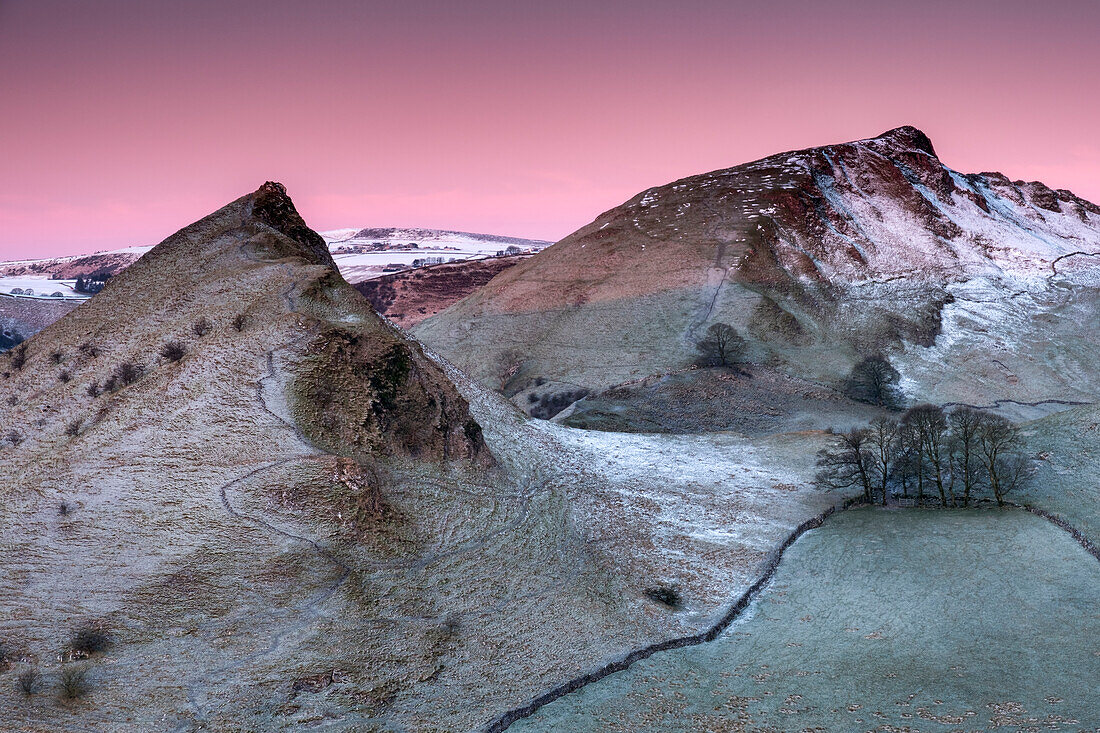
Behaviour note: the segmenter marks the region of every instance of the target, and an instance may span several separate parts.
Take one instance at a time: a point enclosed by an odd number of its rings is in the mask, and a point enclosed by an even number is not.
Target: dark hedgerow
[[[556,393],[550,392],[538,396],[536,400],[529,399],[533,404],[528,411],[531,416],[540,419],[551,419],[573,403],[589,395],[589,390],[582,388],[579,389]]]

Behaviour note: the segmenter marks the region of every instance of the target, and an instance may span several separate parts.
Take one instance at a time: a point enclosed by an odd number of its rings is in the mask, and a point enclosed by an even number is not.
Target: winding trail
[[[763,573],[711,627],[694,635],[675,638],[643,647],[590,673],[572,679],[539,696],[527,705],[509,710],[485,726],[484,733],[502,733],[516,721],[530,716],[543,707],[565,696],[615,673],[625,670],[637,662],[660,652],[692,646],[713,641],[741,615],[765,586],[770,582],[787,550],[806,532],[819,527],[836,512],[867,504],[860,498],[854,498],[832,507],[800,524],[770,556]],[[1026,504],[1007,503],[1006,506],[1028,512],[1044,519],[1066,532],[1089,554],[1100,562],[1100,548],[1066,520],[1041,508]]]
[[[292,623],[279,625],[278,631],[273,632],[268,646],[221,667],[207,670],[186,684],[187,698],[197,721],[181,720],[174,730],[185,731],[195,722],[204,723],[207,719],[206,711],[199,697],[200,690],[208,688],[210,678],[240,667],[244,663],[269,655],[277,649],[285,637],[309,623],[319,615],[319,607],[336,593],[352,572],[351,568],[313,539],[287,531],[266,520],[235,509],[230,500],[230,490],[268,471],[294,462],[308,460],[332,454],[312,444],[293,420],[271,409],[265,394],[268,382],[277,380],[274,360],[276,352],[294,347],[309,336],[308,330],[297,339],[264,351],[262,356],[264,367],[263,375],[254,381],[255,398],[262,410],[288,429],[303,447],[302,451],[262,465],[221,485],[217,490],[222,506],[232,518],[260,527],[271,535],[278,535],[309,546],[338,572],[335,579],[323,586],[296,609],[297,617]],[[294,277],[295,265],[287,262],[273,262],[261,259],[248,251],[243,232],[237,232],[239,252],[250,261],[279,268],[291,280],[278,294],[286,303],[289,313],[300,312],[292,292],[301,285],[301,279]]]

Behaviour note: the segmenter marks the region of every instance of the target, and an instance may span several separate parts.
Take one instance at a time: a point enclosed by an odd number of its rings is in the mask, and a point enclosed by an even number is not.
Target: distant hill
[[[464,261],[406,270],[359,282],[355,286],[371,303],[379,313],[386,316],[402,327],[408,328],[452,305],[484,285],[499,273],[516,265],[523,260],[524,256],[506,256]]]
[[[514,245],[526,249],[539,249],[549,245],[553,242],[489,234],[474,233],[458,231],[417,228],[382,227],[384,228],[364,228],[356,230],[338,230],[321,233],[331,244],[359,241],[410,242],[418,243],[427,242],[481,243],[494,245],[501,249],[510,245]]]

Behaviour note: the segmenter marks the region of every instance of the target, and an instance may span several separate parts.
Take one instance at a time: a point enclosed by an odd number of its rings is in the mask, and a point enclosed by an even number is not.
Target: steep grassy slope
[[[747,360],[825,385],[835,385],[862,355],[882,350],[897,359],[911,396],[949,401],[1036,400],[1057,396],[1095,394],[1100,385],[1091,364],[1092,330],[1082,333],[1070,318],[1094,318],[1097,257],[1100,247],[1100,208],[1065,191],[1053,191],[1039,183],[1012,182],[1000,174],[959,174],[941,163],[926,135],[913,128],[899,128],[874,139],[782,154],[649,189],[522,264],[494,278],[485,288],[413,329],[418,336],[491,387],[516,395],[542,379],[560,388],[599,390],[627,381],[684,369],[694,359],[694,346],[710,323],[729,322],[749,340]]]

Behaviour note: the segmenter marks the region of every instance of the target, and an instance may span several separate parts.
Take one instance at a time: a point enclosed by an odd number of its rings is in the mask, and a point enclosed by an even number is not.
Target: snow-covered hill
[[[426,264],[436,264],[506,254],[534,253],[551,244],[547,241],[453,231],[415,228],[364,228],[360,229],[343,229],[321,232],[343,276],[350,282],[354,283],[378,277],[389,271]]]
[[[502,253],[516,254],[537,252],[552,243],[547,241],[453,231],[416,228],[344,228],[321,233],[345,279],[354,283],[378,277],[387,272],[420,264],[433,264],[492,256]],[[39,298],[61,293],[60,298],[83,299],[88,296],[74,291],[76,277],[99,273],[117,274],[150,250],[152,246],[133,246],[93,254],[41,259],[29,259],[0,262],[0,294]]]

